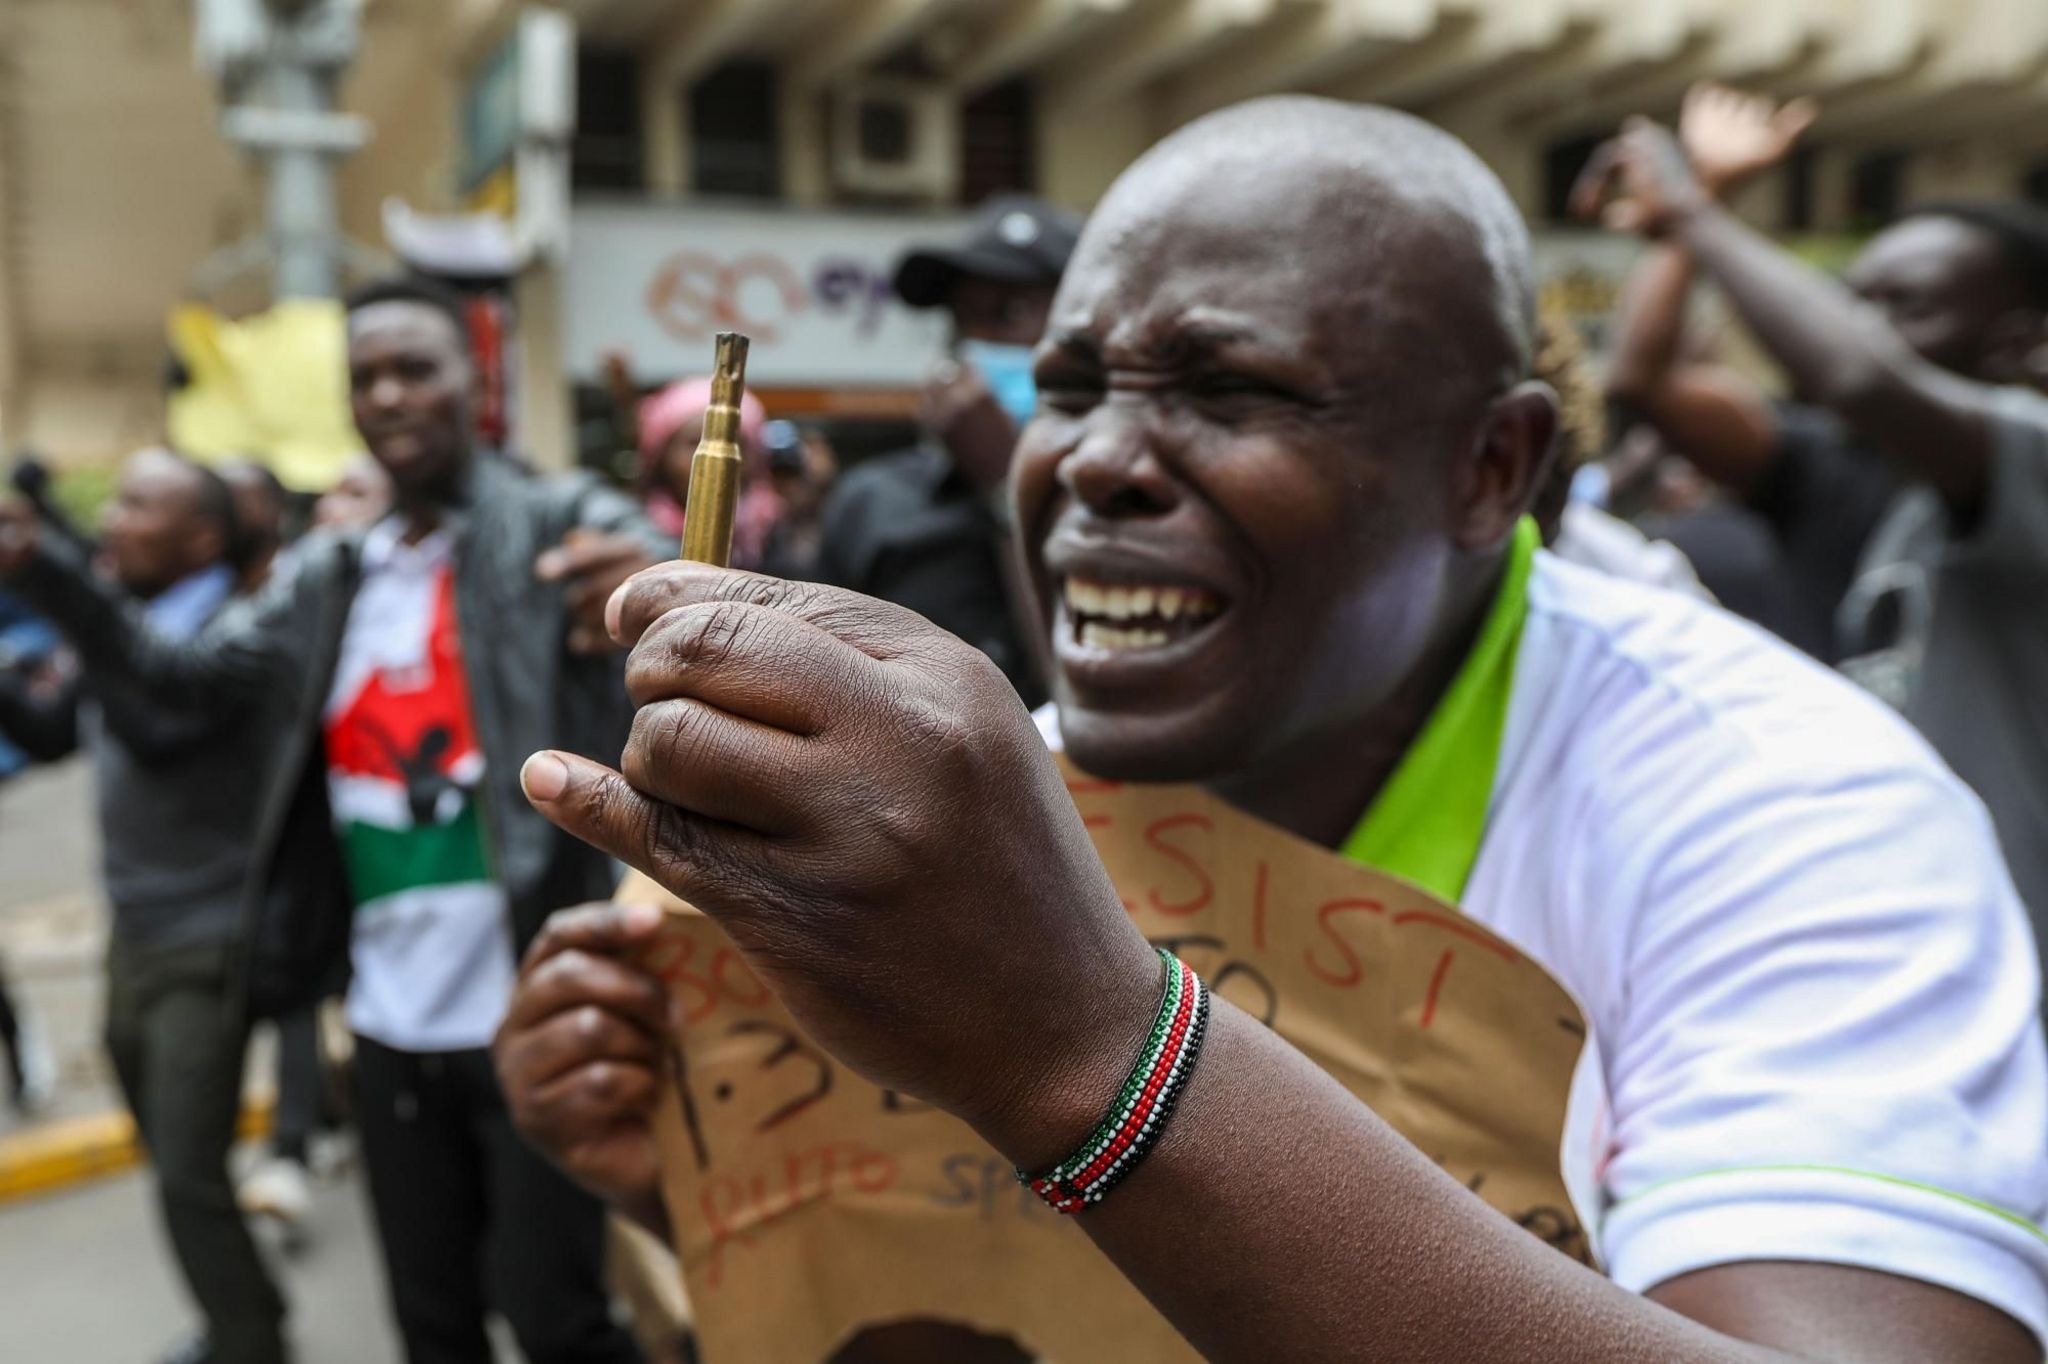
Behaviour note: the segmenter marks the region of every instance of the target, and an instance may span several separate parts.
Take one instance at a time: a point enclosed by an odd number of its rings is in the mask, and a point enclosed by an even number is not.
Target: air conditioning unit
[[[954,96],[937,84],[902,78],[869,77],[837,87],[831,96],[829,136],[831,173],[835,188],[854,195],[925,202],[950,202],[956,195],[960,162],[958,109]]]

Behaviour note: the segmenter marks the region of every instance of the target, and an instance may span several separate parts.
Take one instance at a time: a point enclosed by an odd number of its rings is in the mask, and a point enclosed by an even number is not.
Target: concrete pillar
[[[688,101],[684,97],[684,88],[656,69],[642,81],[640,95],[644,150],[643,170],[648,196],[660,199],[679,198],[688,193],[691,178]]]
[[[778,118],[781,146],[781,176],[784,201],[799,205],[820,205],[831,201],[830,148],[827,124],[827,95],[822,88],[785,79],[780,85]]]
[[[1158,139],[1144,98],[1134,95],[1127,99],[1096,104],[1070,113],[1057,101],[1041,97],[1035,101],[1040,190],[1044,198],[1080,213],[1089,210],[1118,174]]]
[[[279,298],[328,298],[338,293],[339,234],[334,168],[327,152],[303,147],[278,148],[269,158],[267,189],[270,223],[276,254],[274,293]],[[275,109],[296,113],[319,114],[332,111],[332,75],[297,64],[281,62],[269,69],[268,80]]]
[[[575,462],[574,413],[563,348],[566,324],[562,270],[554,264],[537,264],[523,272],[513,284],[519,352],[515,430],[519,451],[543,470],[566,470]]]
[[[1918,150],[1909,158],[1905,175],[1904,199],[1907,205],[1938,199],[1969,198],[2010,198],[2019,195],[2025,159],[1985,139],[1937,145]]]
[[[1431,115],[1440,125],[1466,143],[1498,176],[1512,199],[1532,225],[1540,223],[1544,202],[1542,141],[1528,133],[1512,129],[1496,110],[1482,106],[1465,113],[1455,108]]]

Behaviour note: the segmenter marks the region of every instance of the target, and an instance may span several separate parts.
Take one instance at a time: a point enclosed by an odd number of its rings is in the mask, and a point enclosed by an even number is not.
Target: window
[[[1787,161],[1783,184],[1784,196],[1782,208],[1783,226],[1785,230],[1797,232],[1812,231],[1815,223],[1817,149],[1809,145],[1798,147]]]
[[[2033,204],[2048,206],[2048,158],[2033,163],[2023,173],[2021,184],[2021,196]]]
[[[964,102],[960,108],[960,194],[962,202],[973,205],[998,192],[1036,193],[1037,177],[1033,95],[1029,84],[1020,80],[997,85]]]
[[[639,63],[635,53],[582,48],[577,55],[577,117],[571,152],[571,181],[573,190],[636,191],[644,189]]]
[[[688,92],[691,188],[698,194],[775,199],[781,195],[781,168],[778,87],[774,69],[759,62],[733,62],[715,70],[694,84]]]
[[[1898,216],[1902,206],[1907,159],[1905,153],[1894,151],[1873,152],[1857,160],[1852,167],[1850,191],[1850,224],[1853,229],[1872,230],[1883,226]]]
[[[1573,187],[1598,148],[1610,134],[1598,133],[1563,139],[1548,146],[1544,152],[1544,187],[1543,208],[1546,219],[1554,223],[1570,220],[1570,198]]]

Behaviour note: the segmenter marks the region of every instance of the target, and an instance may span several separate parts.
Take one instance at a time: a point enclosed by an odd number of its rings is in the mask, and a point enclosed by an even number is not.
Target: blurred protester
[[[364,451],[349,460],[335,484],[316,501],[311,523],[317,528],[345,531],[367,527],[382,519],[391,507],[392,487],[390,477],[374,456]]]
[[[229,558],[238,575],[238,590],[245,593],[257,590],[268,579],[277,555],[284,544],[290,495],[275,474],[267,467],[251,458],[236,458],[217,465],[216,471],[233,492],[238,536]]]
[[[817,576],[822,548],[822,513],[825,502],[838,476],[838,460],[829,442],[820,431],[788,421],[770,421],[763,430],[769,473],[782,510],[770,529],[759,571],[787,579],[810,580]]]
[[[1710,600],[1686,556],[1667,542],[1652,540],[1635,527],[1588,501],[1570,496],[1576,477],[1599,459],[1605,443],[1604,399],[1585,364],[1583,344],[1569,322],[1539,320],[1532,376],[1548,384],[1558,399],[1558,425],[1551,461],[1531,510],[1547,548],[1564,560],[1620,577]]]
[[[1395,111],[1288,97],[1228,108],[1173,133],[1110,187],[1075,252],[1036,371],[1046,407],[1024,432],[1013,477],[1019,527],[1055,655],[1057,708],[1032,725],[987,660],[908,611],[826,587],[792,589],[680,562],[642,574],[618,603],[642,708],[620,775],[574,755],[536,754],[525,777],[536,804],[731,927],[736,948],[816,1041],[859,1074],[961,1117],[1020,1170],[1055,1169],[1109,1112],[1174,978],[1128,915],[1045,745],[1106,781],[1193,782],[1313,844],[1424,885],[1544,964],[1582,1005],[1599,1053],[1585,1077],[1602,1135],[1540,1150],[1584,1174],[1603,1274],[1559,1253],[1492,1209],[1257,1018],[1217,996],[1153,1083],[1183,1090],[1157,1146],[1132,1129],[1100,1149],[1076,1225],[1205,1358],[1236,1360],[1951,1360],[2039,1364],[2048,1327],[2048,1245],[2035,1229],[2048,1195],[2048,1081],[2026,922],[1979,806],[1892,711],[1719,610],[1556,560],[1526,518],[1555,434],[1552,397],[1530,379],[1532,267],[1526,229],[1500,182],[1457,140]],[[649,1118],[668,1056],[663,988],[634,962],[661,911],[610,904],[559,915],[531,957],[496,1054],[524,1128],[583,1176],[660,1225]],[[888,852],[847,829],[889,811]]]
[[[914,249],[897,265],[895,292],[910,308],[946,310],[951,322],[953,355],[926,389],[923,444],[861,464],[842,477],[824,508],[820,576],[830,582],[907,606],[989,654],[1031,705],[1044,700],[1037,646],[1026,630],[1021,590],[1012,576],[1005,482],[1019,427],[1037,410],[1032,354],[1081,225],[1071,215],[1034,199],[998,195],[980,209],[965,242]]]
[[[616,754],[627,724],[620,658],[603,636],[603,609],[614,588],[664,549],[628,499],[587,478],[544,480],[517,475],[475,441],[470,411],[475,380],[458,301],[432,285],[401,279],[366,287],[347,300],[347,339],[353,419],[393,485],[394,509],[370,528],[300,540],[291,572],[201,636],[181,640],[130,621],[61,545],[41,543],[21,508],[0,509],[0,569],[72,636],[95,685],[142,689],[166,713],[231,720],[263,749],[264,797],[255,825],[250,987],[253,1006],[277,1013],[327,994],[347,967],[360,1139],[398,1327],[413,1364],[484,1364],[493,1358],[483,1319],[492,1308],[506,1316],[528,1359],[599,1364],[639,1357],[611,1316],[602,1278],[604,1210],[520,1142],[510,1125],[485,1050],[506,1004],[516,953],[554,906],[609,894],[617,875],[610,860],[555,830],[521,798],[516,771],[525,754],[547,743]]]
[[[123,1094],[156,1170],[159,1205],[177,1263],[206,1320],[203,1335],[173,1350],[166,1360],[267,1363],[286,1359],[282,1327],[285,1309],[237,1207],[226,1164],[239,1117],[247,1029],[236,986],[236,945],[270,734],[242,713],[180,711],[159,706],[143,678],[89,667],[57,695],[35,696],[0,690],[0,723],[40,760],[51,761],[82,745],[94,757],[105,889],[114,914],[108,952],[106,1040]],[[239,535],[231,490],[218,474],[169,452],[152,448],[130,458],[104,520],[100,556],[152,635],[170,644],[196,639],[230,607],[237,581],[227,558]]]
[[[2048,632],[2040,627],[2040,602],[2048,581],[2048,400],[2029,388],[2041,378],[2048,305],[2048,211],[2017,204],[1952,204],[1920,208],[1873,239],[1837,284],[1728,214],[1670,132],[1640,119],[1600,154],[1586,199],[1618,184],[1607,220],[1669,246],[1652,266],[1681,282],[1693,268],[1715,284],[1815,411],[1775,407],[1727,375],[1668,374],[1640,390],[1693,459],[1768,506],[1787,531],[1788,567],[1806,567],[1824,597],[1842,590],[1833,651],[1846,672],[1903,710],[1988,805],[2021,892],[2034,914],[2048,920],[2048,740],[2041,699],[2048,694]],[[1753,139],[1759,123],[1783,136],[1789,118],[1735,97],[1698,95],[1691,110],[1719,109],[1714,125],[1740,124]],[[1825,565],[1791,552],[1807,527],[1828,546]],[[1666,354],[1676,323],[1638,324]],[[1767,158],[1714,152],[1707,164],[1747,164]]]
[[[1653,243],[1623,290],[1608,377],[1609,398],[1658,449],[1686,458],[1738,504],[1719,515],[1719,549],[1735,548],[1746,565],[1761,563],[1752,517],[1765,528],[1772,544],[1767,584],[1744,613],[1823,662],[1839,658],[1833,615],[1851,578],[1860,548],[1894,488],[1894,477],[1872,456],[1849,458],[1837,448],[1812,454],[1815,445],[1831,446],[1840,433],[1826,413],[1797,402],[1771,402],[1750,380],[1724,364],[1685,323],[1696,271],[1684,250],[1668,243]],[[1783,105],[1704,83],[1687,94],[1679,128],[1705,191],[1724,201],[1764,171],[1786,159],[1818,111],[1811,99]],[[1836,487],[1810,489],[1800,470],[1831,455]],[[1578,208],[1590,214],[1602,164],[1581,183]]]
[[[638,408],[637,425],[641,465],[638,488],[650,522],[671,541],[681,540],[693,455],[703,433],[703,418],[710,404],[711,386],[709,378],[693,378],[674,382],[645,399]],[[753,569],[760,565],[770,531],[780,512],[780,501],[766,469],[763,433],[767,415],[759,399],[750,392],[742,394],[740,440],[743,463],[743,487],[735,515],[731,556],[732,566]]]

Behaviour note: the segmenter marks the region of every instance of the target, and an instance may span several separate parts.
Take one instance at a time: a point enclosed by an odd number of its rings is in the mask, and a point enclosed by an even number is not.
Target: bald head
[[[1123,175],[1095,211],[1064,277],[1036,360],[1040,411],[1020,437],[1013,476],[1016,519],[1053,643],[1063,737],[1083,768],[1132,780],[1227,780],[1265,764],[1290,772],[1288,754],[1319,755],[1394,741],[1469,639],[1499,580],[1501,558],[1549,453],[1556,411],[1548,389],[1528,381],[1533,311],[1526,230],[1496,179],[1457,141],[1403,114],[1312,99],[1261,99],[1208,117],[1167,138]],[[1093,596],[1075,584],[1135,585],[1139,600],[1200,600],[1210,614],[1143,629],[1091,615]]]
[[[1236,105],[1190,123],[1155,146],[1120,177],[1091,219],[1081,252],[1125,252],[1164,232],[1182,232],[1204,225],[1241,227],[1239,268],[1282,272],[1295,280],[1305,300],[1376,280],[1380,315],[1367,321],[1441,333],[1436,343],[1455,346],[1494,389],[1525,377],[1533,354],[1534,304],[1528,233],[1520,214],[1493,172],[1457,138],[1400,111],[1304,96],[1279,96]],[[1422,319],[1433,313],[1442,325],[1430,328]]]

